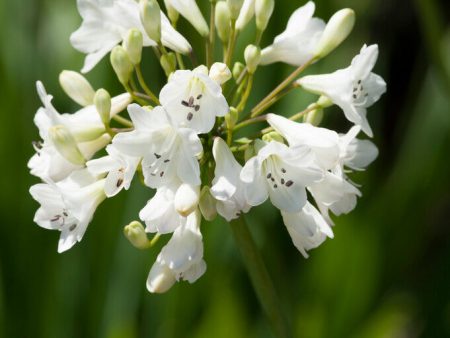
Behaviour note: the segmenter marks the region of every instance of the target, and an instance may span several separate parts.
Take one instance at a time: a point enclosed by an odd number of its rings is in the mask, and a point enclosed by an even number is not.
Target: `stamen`
[[[199,111],[200,107],[200,105],[195,105],[194,107],[195,111]]]
[[[283,168],[281,169],[282,173],[286,173],[286,169]]]
[[[165,176],[164,175],[164,171],[161,171],[160,176],[161,177]]]
[[[69,231],[72,231],[76,229],[77,225],[78,224],[73,224],[69,227]]]
[[[158,159],[162,156],[160,154],[154,153],[154,155],[156,158],[157,159]]]
[[[190,121],[191,121],[193,117],[193,113],[191,112],[190,111],[187,115],[187,120]]]
[[[189,100],[188,104],[189,102],[189,107],[193,107],[192,106],[194,102],[194,97],[191,96],[189,99]]]
[[[286,182],[285,186],[288,187],[292,186],[294,182],[291,180],[290,180]]]
[[[276,189],[278,187],[277,184],[274,184],[273,187],[274,188]]]
[[[121,178],[119,178],[116,183],[116,187],[118,188],[122,185],[124,180]]]
[[[285,181],[282,177],[281,179],[281,183],[282,185],[286,182]]]
[[[268,178],[266,179],[270,179],[271,177],[271,173],[268,173],[266,177]]]
[[[197,100],[200,100],[202,98],[202,94],[200,94],[197,96]]]
[[[189,107],[189,103],[187,101],[183,100],[182,99],[181,104],[184,106]]]
[[[166,159],[165,161],[164,159],[164,163],[166,163],[170,162],[170,159]]]

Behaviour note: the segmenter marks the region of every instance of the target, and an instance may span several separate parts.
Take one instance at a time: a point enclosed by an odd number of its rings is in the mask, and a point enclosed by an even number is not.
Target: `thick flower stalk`
[[[268,47],[259,45],[274,9],[274,0],[211,1],[209,22],[195,1],[165,0],[166,15],[155,0],[113,0],[109,1],[77,0],[78,8],[83,21],[70,38],[73,47],[87,55],[81,72],[87,73],[109,53],[112,68],[125,92],[112,98],[104,88],[95,90],[84,76],[74,71],[62,71],[59,82],[67,95],[82,107],[73,114],[59,114],[41,82],[36,83],[42,103],[34,118],[41,140],[33,143],[37,153],[29,161],[30,172],[44,181],[31,187],[30,194],[40,205],[34,220],[40,227],[61,231],[58,252],[66,251],[81,240],[99,204],[140,182],[155,192],[150,201],[142,201],[142,209],[138,216],[145,226],[135,220],[125,227],[124,234],[136,248],[152,250],[153,244],[171,235],[159,254],[151,253],[156,258],[147,279],[147,290],[157,293],[167,292],[177,281],[194,282],[205,273],[207,258],[203,257],[202,219],[211,221],[220,216],[230,223],[248,267],[257,293],[279,336],[286,336],[289,332],[279,314],[276,296],[266,270],[242,216],[268,199],[278,209],[294,245],[304,257],[333,235],[333,217],[353,211],[362,192],[350,179],[352,171],[365,169],[377,156],[377,148],[370,140],[356,138],[361,130],[370,138],[373,134],[366,111],[387,89],[382,78],[372,72],[378,55],[378,45],[364,46],[348,67],[329,74],[300,76],[305,69],[328,55],[346,39],[354,25],[355,15],[351,9],[341,9],[326,22],[313,16],[315,7],[312,1],[297,9],[287,21],[286,29]],[[254,107],[247,106],[258,68],[280,61],[298,68]],[[299,113],[287,118],[281,112],[262,113],[292,90],[304,90],[320,96],[307,107],[298,107]],[[167,82],[157,93],[153,93],[147,83],[149,76],[140,67],[143,48],[151,48],[167,77]],[[319,126],[327,108],[337,105],[352,125],[344,135]],[[196,29],[205,42],[203,51],[193,51],[188,39],[176,30],[177,21],[186,19]],[[235,47],[241,31],[255,16],[256,35],[240,56]],[[220,60],[214,59],[215,44],[221,42],[223,50]],[[255,124],[262,126],[260,133],[245,133],[246,127]],[[155,234],[151,241],[146,234]],[[245,60],[245,65],[233,60]],[[196,64],[191,70],[186,64]]]

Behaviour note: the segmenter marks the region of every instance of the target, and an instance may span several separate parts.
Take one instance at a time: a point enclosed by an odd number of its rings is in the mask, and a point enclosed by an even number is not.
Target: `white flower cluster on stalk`
[[[105,89],[94,90],[82,74],[64,70],[60,76],[60,84],[68,96],[83,107],[74,114],[59,114],[41,82],[36,83],[42,103],[34,118],[42,140],[34,143],[36,153],[28,163],[31,173],[44,181],[31,187],[30,194],[41,205],[33,219],[40,227],[61,231],[58,252],[66,251],[81,240],[99,204],[123,190],[128,190],[135,175],[155,193],[138,215],[143,224],[133,220],[123,231],[133,245],[140,249],[150,248],[163,234],[173,234],[157,257],[148,277],[147,287],[150,292],[165,292],[178,280],[195,281],[206,271],[206,264],[203,258],[203,242],[200,226],[202,218],[211,222],[218,214],[230,222],[269,199],[279,210],[294,244],[305,257],[328,237],[333,237],[331,213],[339,215],[353,210],[361,192],[348,176],[351,171],[364,169],[377,157],[377,149],[371,141],[356,138],[361,131],[371,137],[372,132],[366,116],[367,108],[377,101],[387,88],[383,79],[372,72],[378,55],[378,45],[364,46],[348,67],[330,74],[299,77],[302,71],[327,55],[347,37],[354,24],[354,11],[343,9],[334,14],[327,23],[313,16],[315,5],[310,1],[293,13],[284,32],[277,36],[272,44],[260,50],[260,40],[274,9],[274,0],[212,1],[210,26],[194,0],[164,0],[167,16],[161,10],[156,0],[76,0],[83,23],[71,37],[72,46],[87,55],[82,72],[87,73],[109,52],[112,66],[125,92],[112,98]],[[299,67],[255,107],[248,109],[247,102],[252,90],[254,75],[259,66],[282,62]],[[304,110],[288,118],[272,113],[262,115],[270,106],[290,91],[304,89],[320,97]],[[144,46],[152,49],[168,78],[157,96],[150,90],[140,66]],[[205,41],[205,64],[198,65],[191,44],[175,29],[180,15],[191,23]],[[339,106],[353,126],[345,135],[319,126],[325,109],[334,104]],[[236,61],[235,45],[240,33],[253,19],[256,25],[256,37],[241,56],[246,64]],[[254,136],[236,137],[236,132],[250,125],[265,122],[270,125]],[[217,37],[223,44],[223,60],[214,63],[214,54]],[[147,233],[156,234],[151,241]]]

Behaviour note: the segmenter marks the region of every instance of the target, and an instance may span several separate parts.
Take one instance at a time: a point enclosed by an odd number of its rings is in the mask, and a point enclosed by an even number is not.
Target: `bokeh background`
[[[277,211],[268,205],[255,208],[247,218],[295,333],[296,337],[393,337],[450,337],[450,157],[450,3],[446,0],[323,0],[317,2],[317,15],[327,20],[339,8],[352,7],[358,15],[354,32],[340,48],[310,69],[309,73],[329,72],[346,66],[364,43],[379,43],[380,55],[375,71],[383,76],[388,84],[388,92],[368,113],[375,132],[374,141],[380,149],[379,159],[366,171],[353,176],[354,181],[362,184],[363,197],[353,213],[336,219],[335,238],[326,242],[305,260],[293,246]],[[145,288],[146,276],[161,246],[148,251],[135,250],[122,235],[123,226],[134,219],[152,193],[136,184],[133,189],[101,205],[83,240],[67,253],[56,254],[58,233],[43,230],[31,221],[37,206],[28,193],[29,187],[39,181],[29,175],[26,164],[33,152],[31,142],[39,137],[32,118],[39,104],[34,82],[40,78],[55,97],[54,104],[61,111],[73,112],[78,109],[58,86],[58,73],[64,69],[79,70],[84,57],[70,46],[68,38],[81,22],[74,0],[15,0],[0,3],[0,337],[35,338],[234,337],[273,337],[268,323],[260,308],[227,224],[220,220],[202,225],[208,271],[196,284],[179,283],[164,295],[150,295]],[[258,75],[250,103],[254,104],[293,69],[285,65],[266,66]],[[277,0],[275,12],[261,45],[269,44],[273,36],[283,30],[290,13],[305,1]],[[87,76],[95,88],[105,87],[117,95],[121,90],[107,58]],[[302,110],[314,97],[296,91],[270,110],[286,114]],[[151,53],[146,53],[143,69],[155,92],[165,81]],[[337,109],[328,109],[324,124],[343,132],[350,126]],[[182,23],[183,33],[200,49],[201,40],[188,24]],[[238,45],[240,51],[251,41],[254,31],[251,27],[244,32]],[[199,0],[204,13],[208,13],[206,0]]]

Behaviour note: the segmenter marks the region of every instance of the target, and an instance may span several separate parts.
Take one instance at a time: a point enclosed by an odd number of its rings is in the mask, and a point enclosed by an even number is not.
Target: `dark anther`
[[[361,84],[362,81],[360,80],[358,80],[358,84]]]
[[[164,163],[166,163],[170,162],[170,159],[166,159],[165,161],[164,159]]]
[[[355,86],[353,89],[353,92],[356,92],[357,90],[357,88]]]
[[[53,216],[55,217],[51,219],[51,222],[55,222],[59,220],[61,217],[60,215],[55,215],[57,216]]]
[[[287,186],[285,187],[289,187],[292,186],[294,182],[290,180],[288,181],[287,181],[285,185]]]
[[[353,97],[355,100],[357,97],[357,95],[354,94]]]
[[[123,181],[123,179],[121,178],[119,178],[116,183],[116,187],[118,188],[122,185]]]
[[[158,159],[162,156],[156,153],[154,153],[154,157],[155,155],[156,159]]]
[[[281,179],[281,184],[284,184],[285,182],[285,181],[282,177]]]
[[[281,169],[282,173],[286,173],[286,169],[283,168]]]
[[[272,176],[271,178],[271,181],[274,182],[275,182],[275,180]]]
[[[155,173],[151,173],[151,176],[156,176],[156,174]]]
[[[202,98],[202,94],[200,94],[197,96],[197,100],[200,100]]]
[[[164,171],[161,171],[160,176],[161,177],[165,176],[164,175]]]
[[[181,103],[183,106],[189,107],[189,103],[186,101],[182,100]]]
[[[199,111],[200,107],[200,105],[195,105],[194,107],[195,111]]]
[[[77,225],[78,224],[73,224],[69,227],[69,231],[72,231],[76,229]]]
[[[191,112],[189,112],[187,116],[187,120],[190,121],[191,121],[193,117],[193,113]]]
[[[273,188],[277,188],[278,187],[276,183],[275,185],[274,183]]]
[[[68,213],[64,211],[63,214],[65,217],[68,217]]]
[[[266,177],[268,178],[266,179],[270,179],[271,177],[271,173],[268,173]]]
[[[188,101],[189,107],[193,107],[192,106],[194,102],[194,97],[191,96],[189,99],[189,103]]]

